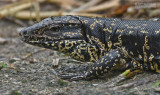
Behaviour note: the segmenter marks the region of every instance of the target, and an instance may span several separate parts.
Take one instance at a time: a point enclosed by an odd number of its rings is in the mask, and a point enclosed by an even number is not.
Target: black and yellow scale
[[[61,75],[61,78],[74,80],[83,79],[87,79],[98,76],[102,75],[114,69],[125,69],[144,70],[148,70],[153,71],[160,72],[160,18],[154,18],[147,21],[145,20],[128,20],[113,18],[102,18],[94,17],[72,16],[61,16],[59,17],[53,17],[47,18],[36,24],[25,29],[21,31],[20,35],[22,40],[27,43],[38,46],[55,50],[63,53],[68,55],[77,60],[81,61],[85,61],[94,62],[94,64],[90,71],[83,74],[65,74]]]

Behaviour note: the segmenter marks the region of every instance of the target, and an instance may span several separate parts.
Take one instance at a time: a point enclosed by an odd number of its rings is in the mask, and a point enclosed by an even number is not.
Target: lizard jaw
[[[28,43],[30,41],[38,41],[36,40],[45,41],[49,41],[60,40],[71,39],[75,39],[84,38],[83,35],[81,21],[80,23],[79,19],[73,16],[63,16],[61,17],[53,17],[47,18],[38,23],[26,28],[22,30],[19,34],[21,36],[21,40],[26,42]]]

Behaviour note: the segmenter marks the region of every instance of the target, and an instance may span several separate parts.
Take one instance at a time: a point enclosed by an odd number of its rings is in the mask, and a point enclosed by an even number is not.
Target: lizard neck
[[[116,36],[115,35],[118,27],[117,26],[117,22],[121,19],[113,18],[106,18],[106,20],[104,20],[104,25],[103,30],[105,38],[104,41],[105,41],[105,45],[106,47],[104,48],[108,49],[106,51],[108,52],[112,50],[113,48],[114,50],[114,42],[115,44],[114,39],[118,39],[114,37]]]
[[[96,46],[98,50],[98,52],[99,58],[103,56],[104,56],[104,55],[106,52],[111,50],[112,48],[112,43],[111,38],[113,37],[115,29],[117,29],[113,26],[115,25],[114,23],[119,19],[107,18],[102,18],[92,17],[94,18],[82,17],[84,18],[79,17],[79,19],[82,23],[83,31],[84,31],[84,35],[86,39],[86,43],[87,42],[91,44]]]

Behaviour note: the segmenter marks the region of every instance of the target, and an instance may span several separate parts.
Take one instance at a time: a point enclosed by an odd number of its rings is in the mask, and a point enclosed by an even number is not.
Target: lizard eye
[[[53,27],[52,26],[51,31],[58,32],[59,32],[60,28],[58,27]]]
[[[49,27],[51,28],[47,29],[48,31],[55,32],[59,32],[60,28],[61,27]]]
[[[60,31],[60,27],[51,27],[45,30],[44,29],[45,32],[43,33],[49,36],[57,37],[59,35]]]

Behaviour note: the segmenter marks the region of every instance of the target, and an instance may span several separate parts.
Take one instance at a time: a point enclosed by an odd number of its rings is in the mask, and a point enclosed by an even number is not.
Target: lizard
[[[75,59],[80,61],[87,62],[94,62],[94,63],[90,70],[81,74],[64,74],[60,75],[61,79],[80,80],[91,79],[95,77],[102,76],[103,74],[113,70],[117,70],[121,69],[128,70],[146,70],[151,71],[160,72],[160,18],[154,18],[147,20],[131,20],[116,18],[95,17],[91,17],[77,16],[68,15],[66,16],[50,17],[43,20],[42,21],[24,29],[19,33],[21,40],[29,44],[50,49],[58,51],[70,56]]]

